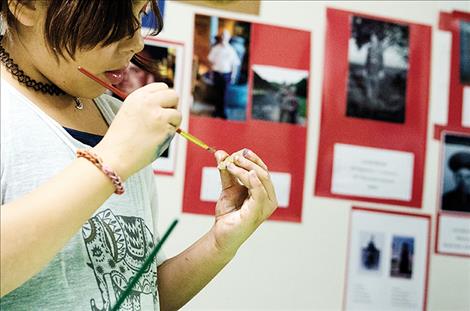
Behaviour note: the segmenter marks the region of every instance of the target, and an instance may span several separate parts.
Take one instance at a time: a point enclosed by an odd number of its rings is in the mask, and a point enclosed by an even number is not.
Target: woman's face
[[[33,71],[36,71],[36,76],[43,76],[71,95],[86,98],[93,98],[103,93],[105,89],[94,81],[87,77],[77,70],[78,66],[81,66],[102,79],[112,84],[116,84],[121,82],[124,71],[129,65],[131,59],[134,55],[142,50],[144,46],[143,39],[139,30],[135,32],[133,36],[125,38],[119,41],[106,46],[98,46],[90,50],[81,50],[77,49],[74,59],[59,56],[58,63],[55,56],[47,47],[44,39],[38,40],[38,38],[44,38],[44,20],[46,15],[47,7],[39,6],[35,9],[40,10],[39,17],[41,19],[37,26],[32,26],[32,31],[25,32],[26,40],[22,40],[28,54],[32,66]],[[133,13],[137,18],[144,9],[149,1],[135,1],[133,8]],[[26,72],[31,72],[25,69]]]

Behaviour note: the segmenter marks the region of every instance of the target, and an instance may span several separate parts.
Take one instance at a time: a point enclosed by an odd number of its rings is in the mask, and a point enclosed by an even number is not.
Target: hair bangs
[[[54,51],[62,56],[66,53],[73,58],[78,49],[90,49],[98,45],[105,46],[118,41],[124,38],[133,36],[135,32],[139,30],[141,26],[140,16],[135,16],[133,12],[133,1],[129,0],[51,0],[45,23],[46,31],[45,30],[46,40]],[[161,15],[155,0],[149,1],[152,13],[155,15],[155,24],[153,28],[152,34],[158,34],[163,27]]]

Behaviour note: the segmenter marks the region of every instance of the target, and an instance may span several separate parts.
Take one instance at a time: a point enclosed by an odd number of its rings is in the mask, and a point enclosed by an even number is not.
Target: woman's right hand
[[[151,83],[131,93],[125,100],[103,139],[94,149],[104,162],[114,169],[121,178],[125,179],[139,170],[153,162],[156,158],[170,142],[181,122],[181,114],[178,110],[178,95],[164,83]]]

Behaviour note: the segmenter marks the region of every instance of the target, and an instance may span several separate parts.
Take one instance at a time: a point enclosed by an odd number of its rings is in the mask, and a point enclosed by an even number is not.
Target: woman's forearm
[[[171,310],[176,310],[182,307],[214,278],[233,257],[236,254],[228,254],[224,253],[218,248],[213,236],[210,231],[187,249],[180,254],[163,262],[158,268],[158,287],[160,299],[160,308],[162,311]]]

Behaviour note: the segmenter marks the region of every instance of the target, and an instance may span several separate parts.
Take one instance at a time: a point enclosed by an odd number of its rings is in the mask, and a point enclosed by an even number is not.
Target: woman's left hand
[[[216,205],[215,218],[215,223],[211,231],[213,235],[217,247],[224,255],[233,256],[241,245],[256,229],[265,220],[274,212],[278,205],[274,188],[267,167],[263,162],[254,152],[247,149],[243,149],[232,155],[233,159],[233,163],[229,163],[225,168],[219,168],[222,185],[222,191]],[[220,150],[214,153],[218,164],[224,161],[229,155],[224,151]]]

